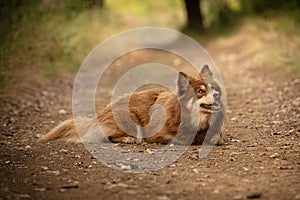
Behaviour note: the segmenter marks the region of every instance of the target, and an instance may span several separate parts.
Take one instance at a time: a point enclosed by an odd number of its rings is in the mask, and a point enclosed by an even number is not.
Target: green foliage
[[[263,15],[276,12],[277,14],[281,14],[285,12],[295,12],[299,11],[300,7],[300,1],[298,0],[271,0],[250,0],[252,1],[246,0],[240,0],[244,12],[248,13],[257,14],[263,14]]]
[[[135,0],[104,0],[104,6],[102,0],[10,0],[8,1],[0,1],[0,35],[1,39],[0,48],[0,89],[31,80],[43,81],[60,73],[75,73],[86,55],[99,43],[112,35],[132,28],[146,26],[160,26],[178,30],[185,25],[185,12],[182,0],[145,1]],[[277,20],[275,27],[280,32],[286,32],[291,35],[299,34],[299,24],[300,20],[299,1],[295,0],[286,1],[280,0],[271,1],[267,0],[201,0],[201,7],[205,20],[207,31],[201,34],[197,32],[193,33],[196,38],[212,39],[218,36],[232,33],[238,26],[241,19],[245,16],[251,16],[255,21],[255,16],[262,16],[268,20]],[[284,57],[292,57],[292,53]],[[294,56],[292,60],[299,61]]]
[[[85,57],[97,44],[114,34],[136,27],[147,26],[161,26],[176,29],[184,23],[184,16],[181,7],[181,0],[175,0],[156,1],[122,0],[105,0],[101,7],[101,0],[32,0],[11,0],[9,1],[0,1],[0,17],[1,21],[0,32],[1,41],[0,46],[0,88],[16,87],[15,85],[23,85],[29,81],[41,82],[45,81],[49,78],[60,73],[75,73],[78,68]]]
[[[0,36],[2,40],[0,46],[0,89],[5,87],[7,88],[10,84],[19,83],[25,79],[24,74],[30,76],[30,79],[37,79],[37,74],[43,74],[47,75],[55,74],[59,67],[53,65],[60,63],[68,63],[66,68],[70,69],[69,65],[79,64],[71,58],[62,41],[61,35],[57,34],[57,30],[61,28],[68,21],[75,17],[75,13],[81,13],[87,6],[86,2],[77,0],[77,4],[73,1],[60,1],[16,0],[11,1],[0,1],[1,8],[0,17],[2,25],[0,27]],[[27,74],[35,70],[35,73]]]
[[[204,15],[205,19],[205,24],[208,32],[218,32],[221,34],[225,34],[230,33],[235,30],[235,26],[239,26],[239,22],[245,17],[251,17],[259,16],[264,17],[267,19],[277,18],[283,16],[288,16],[289,19],[295,22],[300,22],[300,0],[273,0],[275,1],[267,0],[216,0],[212,1],[208,0],[202,0],[201,3],[202,11]]]

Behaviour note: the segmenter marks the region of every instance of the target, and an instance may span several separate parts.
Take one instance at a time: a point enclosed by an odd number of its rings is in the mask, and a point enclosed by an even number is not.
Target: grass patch
[[[300,25],[299,21],[289,15],[283,15],[268,20],[260,18],[256,18],[255,20],[260,30],[258,36],[260,40],[263,45],[263,51],[265,52],[262,56],[261,60],[266,64],[281,68],[291,72],[295,73],[300,77],[300,57],[299,59],[300,51]]]
[[[0,17],[5,20],[5,25],[1,29],[1,36],[4,42],[0,43],[0,91],[14,89],[19,87],[21,88],[27,83],[35,82],[39,84],[46,82],[52,77],[62,73],[75,73],[83,60],[92,49],[102,41],[115,34],[132,28],[146,26],[159,26],[177,29],[184,23],[181,1],[177,0],[155,1],[142,1],[134,0],[130,1],[124,0],[106,0],[104,9],[90,5],[88,0],[84,1],[77,0],[73,1],[69,0],[63,1],[33,1],[20,1],[20,5],[11,5],[8,3],[4,5],[4,14]]]

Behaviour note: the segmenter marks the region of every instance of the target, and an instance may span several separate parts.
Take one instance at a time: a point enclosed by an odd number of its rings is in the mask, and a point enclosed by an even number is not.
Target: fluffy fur
[[[222,102],[222,97],[221,90],[218,84],[214,81],[213,76],[208,66],[205,65],[198,77],[192,77],[182,72],[179,73],[177,83],[177,93],[175,96],[172,92],[162,89],[151,89],[131,94],[129,104],[129,109],[121,106],[113,116],[112,106],[119,105],[126,105],[126,100],[129,94],[108,105],[97,113],[97,119],[83,119],[78,122],[77,127],[72,119],[64,121],[44,136],[41,140],[47,141],[60,139],[70,141],[80,142],[91,141],[96,139],[107,140],[117,143],[139,143],[141,142],[166,144],[170,142],[181,144],[201,144],[204,142],[216,143],[219,138],[224,119],[224,106]],[[97,137],[95,131],[92,131],[94,127],[100,125],[106,137]],[[161,129],[155,126],[165,119],[166,120]],[[130,135],[124,132],[122,126],[131,131]],[[129,110],[130,119],[126,119],[126,112]],[[165,109],[165,116],[161,111],[161,106]],[[133,126],[131,120],[138,126]],[[79,138],[77,131],[82,134]],[[197,133],[194,135],[190,133]]]

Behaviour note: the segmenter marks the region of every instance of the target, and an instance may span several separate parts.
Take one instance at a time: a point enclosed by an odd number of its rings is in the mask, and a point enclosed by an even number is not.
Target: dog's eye
[[[206,86],[204,85],[200,85],[200,87],[198,91],[198,94],[202,94],[205,93],[206,89]]]
[[[200,94],[204,93],[205,91],[201,89],[199,89],[198,92]]]

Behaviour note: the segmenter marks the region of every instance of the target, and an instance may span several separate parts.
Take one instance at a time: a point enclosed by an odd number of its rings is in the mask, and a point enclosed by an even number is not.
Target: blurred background
[[[166,27],[180,31],[192,37],[204,45],[217,45],[219,41],[231,41],[246,34],[249,42],[253,41],[253,45],[265,52],[261,62],[270,65],[282,66],[299,73],[300,37],[300,0],[294,0],[191,0],[147,0],[143,1],[135,0],[14,0],[5,1],[1,0],[0,5],[0,19],[1,23],[0,30],[1,41],[0,46],[0,88],[2,92],[18,88],[23,88],[27,85],[39,85],[60,74],[75,74],[82,61],[93,48],[102,41],[114,34],[134,28],[148,26]],[[247,27],[251,27],[250,33]]]

